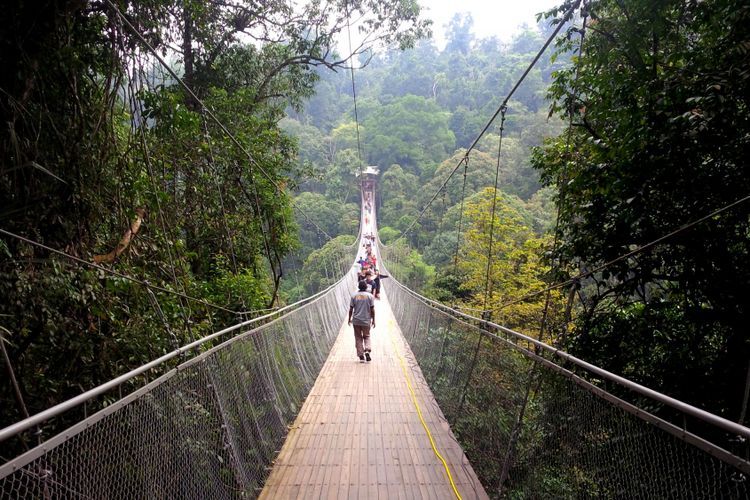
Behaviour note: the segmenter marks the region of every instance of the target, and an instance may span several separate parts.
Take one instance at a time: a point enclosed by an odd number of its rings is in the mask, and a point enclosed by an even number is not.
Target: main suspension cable
[[[44,244],[0,228],[0,234],[4,235],[43,249],[61,256],[86,266],[99,270],[117,277],[128,280],[150,289],[171,294],[223,311],[234,314],[241,314],[240,312],[221,306],[206,301],[183,293],[152,284],[146,281],[105,267],[59,250],[55,249]]]
[[[582,0],[577,0],[565,13],[555,29],[547,39],[532,61],[506,97],[494,113],[480,133],[468,149],[468,152],[472,151],[479,141],[489,128],[497,117],[508,104],[510,99],[525,79],[562,28],[575,11],[579,7]]]
[[[704,216],[696,220],[685,224],[670,232],[635,249],[610,260],[590,270],[578,274],[573,277],[528,294],[521,297],[505,303],[491,310],[492,311],[497,311],[547,292],[575,284],[581,280],[591,276],[606,269],[616,263],[641,253],[660,243],[692,228],[708,220],[750,200],[750,195],[747,195]]]
[[[508,102],[517,90],[565,24],[579,6],[582,0],[577,0],[565,13],[557,26],[547,39],[532,61],[518,80],[484,127],[466,151],[464,157],[469,156],[489,128],[494,122],[503,109],[507,109]],[[452,170],[448,176],[428,202],[416,218],[401,234],[392,244],[394,244],[398,241],[406,236],[423,216],[428,208],[434,201],[460,167],[464,160],[462,158]]]

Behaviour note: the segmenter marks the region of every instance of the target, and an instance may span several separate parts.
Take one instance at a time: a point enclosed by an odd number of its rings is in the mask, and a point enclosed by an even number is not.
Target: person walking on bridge
[[[358,292],[352,296],[350,303],[348,318],[348,324],[353,325],[355,340],[356,352],[360,362],[371,361],[370,329],[375,327],[375,321],[374,298],[372,294],[366,291],[368,284],[364,281],[359,281],[358,286]]]

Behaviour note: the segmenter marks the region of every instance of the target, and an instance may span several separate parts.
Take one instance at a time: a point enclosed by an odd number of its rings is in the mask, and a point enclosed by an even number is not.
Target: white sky
[[[518,31],[518,27],[526,23],[530,26],[536,26],[536,14],[548,10],[562,2],[559,0],[418,0],[423,9],[423,17],[433,20],[433,38],[437,46],[442,49],[445,43],[444,37],[445,27],[456,13],[468,12],[472,15],[474,23],[473,32],[476,38],[485,38],[496,36],[506,43]]]

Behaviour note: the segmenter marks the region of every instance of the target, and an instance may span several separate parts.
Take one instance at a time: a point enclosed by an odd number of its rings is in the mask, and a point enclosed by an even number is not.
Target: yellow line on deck
[[[423,417],[417,398],[409,377],[405,361],[399,350],[393,335],[393,329],[390,329],[391,336],[389,335],[396,354],[400,362],[403,374],[408,388],[411,394],[412,400],[422,425],[426,432],[435,455],[441,461],[443,465],[455,495],[458,500],[463,500],[455,484],[449,467],[446,461],[437,449],[436,445],[429,428]]]

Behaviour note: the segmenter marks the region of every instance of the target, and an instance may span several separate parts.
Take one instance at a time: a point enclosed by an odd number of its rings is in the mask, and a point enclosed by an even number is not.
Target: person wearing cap
[[[358,292],[352,296],[350,303],[348,318],[348,324],[353,326],[355,339],[356,353],[360,362],[371,361],[370,329],[375,327],[375,321],[374,298],[372,294],[367,291],[367,283],[364,281],[359,281],[358,286]]]

